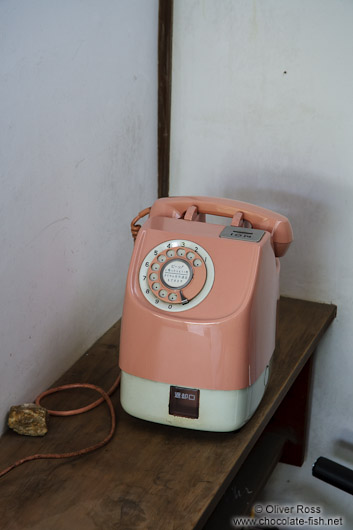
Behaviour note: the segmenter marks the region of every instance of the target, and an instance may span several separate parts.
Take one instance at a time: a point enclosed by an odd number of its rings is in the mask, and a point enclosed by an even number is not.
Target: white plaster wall
[[[306,464],[301,468],[279,465],[263,496],[263,501],[272,500],[285,504],[306,503],[325,507],[326,512],[346,517],[345,528],[353,528],[350,496],[311,477],[311,465],[321,454],[353,468],[353,385],[352,327],[353,307],[353,153],[352,144],[353,110],[352,100],[353,88],[353,3],[349,0],[217,0],[178,0],[174,5],[174,31],[171,162],[171,195],[194,194],[234,198],[254,203],[282,213],[291,220],[296,240],[282,261],[281,293],[295,297],[338,304],[338,316],[321,344],[316,358],[309,446]]]
[[[51,383],[121,316],[125,279],[132,248],[129,226],[132,218],[157,196],[157,60],[158,0],[64,0],[59,2],[52,0],[3,0],[0,5],[0,180],[0,431],[9,405],[31,400]]]

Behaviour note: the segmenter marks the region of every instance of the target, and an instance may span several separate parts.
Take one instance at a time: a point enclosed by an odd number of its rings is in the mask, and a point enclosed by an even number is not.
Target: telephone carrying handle
[[[243,214],[244,220],[249,221],[254,229],[261,229],[270,232],[272,240],[275,256],[280,257],[284,255],[293,239],[293,235],[291,226],[287,218],[270,210],[247,203],[230,199],[192,196],[185,197],[171,197],[158,199],[153,205],[150,212],[150,217],[158,216],[178,218],[182,218],[190,207],[196,206],[198,214],[207,214],[232,218],[240,212]]]

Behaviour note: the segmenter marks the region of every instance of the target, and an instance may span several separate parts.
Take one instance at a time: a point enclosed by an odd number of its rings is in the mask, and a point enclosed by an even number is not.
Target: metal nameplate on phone
[[[181,387],[174,386],[170,386],[170,390],[169,413],[171,415],[184,417],[196,419],[199,418],[199,412],[200,390],[196,389]]]
[[[255,242],[259,242],[262,238],[266,231],[262,230],[249,228],[226,226],[222,231],[218,237],[231,239],[236,240]]]

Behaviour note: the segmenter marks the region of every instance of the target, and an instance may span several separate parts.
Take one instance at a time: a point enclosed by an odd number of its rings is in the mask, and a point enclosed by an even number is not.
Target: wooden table
[[[256,464],[256,446],[263,451],[275,447],[277,442],[261,445],[266,436],[274,436],[278,443],[278,453],[283,447],[283,432],[292,436],[285,449],[285,460],[300,464],[303,457],[303,440],[305,436],[305,413],[310,377],[310,367],[307,363],[324,333],[336,315],[336,306],[282,297],[279,308],[278,342],[268,388],[257,412],[241,430],[231,433],[214,433],[195,431],[154,424],[130,417],[121,409],[118,392],[113,395],[118,421],[114,438],[107,446],[91,454],[78,458],[57,461],[51,460],[30,462],[14,470],[0,480],[0,515],[1,527],[8,530],[27,529],[42,530],[132,530],[141,529],[182,530],[217,527],[215,508],[235,477],[249,476],[249,469]],[[87,446],[101,439],[109,429],[109,415],[105,404],[86,414],[65,418],[51,418],[49,434],[42,438],[23,437],[8,431],[0,440],[0,469],[29,454],[41,452],[65,452]],[[120,326],[117,322],[56,384],[87,381],[109,389],[118,372],[118,350]],[[45,404],[49,408],[71,408],[80,406],[97,397],[88,390],[63,393],[48,397]],[[265,458],[274,465],[277,459]]]

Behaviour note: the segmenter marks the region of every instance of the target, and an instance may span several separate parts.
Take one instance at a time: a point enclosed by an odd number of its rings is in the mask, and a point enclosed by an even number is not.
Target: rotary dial
[[[214,271],[212,260],[206,251],[194,242],[174,240],[160,244],[147,255],[140,271],[140,286],[143,293],[149,302],[164,310],[182,311],[193,307],[206,297],[213,283]]]

